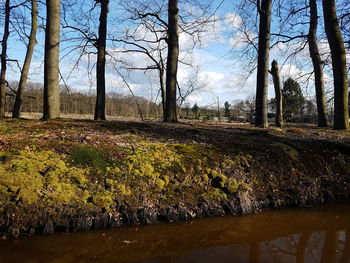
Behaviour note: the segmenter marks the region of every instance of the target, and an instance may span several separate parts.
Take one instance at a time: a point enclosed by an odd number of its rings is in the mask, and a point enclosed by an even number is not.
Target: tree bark
[[[163,118],[165,117],[166,113],[166,92],[164,80],[164,71],[165,70],[161,69],[160,68],[159,73],[160,86],[161,92],[162,102]]]
[[[107,21],[109,0],[96,0],[97,3],[100,3],[101,7],[99,22],[99,36],[97,42],[97,49],[98,53],[97,58],[96,72],[97,84],[97,89],[95,110],[95,114],[94,119],[97,120],[106,120],[105,111],[106,97],[105,76],[106,54],[106,49],[107,27]]]
[[[23,95],[27,82],[30,66],[34,50],[34,48],[36,44],[36,35],[38,27],[37,21],[38,11],[38,7],[37,0],[31,0],[32,11],[31,12],[31,30],[29,38],[25,60],[22,68],[21,75],[18,87],[14,104],[13,108],[12,117],[15,118],[20,118],[21,107],[23,99]]]
[[[339,26],[338,20],[336,12],[335,0],[323,0],[323,9],[325,29],[330,47],[331,51],[332,62],[334,83],[334,129],[349,129],[349,120],[348,97],[348,78],[346,64],[346,55],[345,50],[344,43]]]
[[[48,120],[58,118],[60,117],[60,104],[59,73],[59,55],[60,33],[60,0],[46,0],[47,19],[46,24],[45,47],[44,70],[44,107],[43,120]]]
[[[178,4],[178,0],[169,0],[168,5],[168,37],[167,41],[168,45],[167,70],[166,75],[166,109],[164,119],[165,122],[177,122],[176,92],[177,78],[178,63],[179,49],[178,21],[178,11],[179,13]]]
[[[257,79],[256,102],[256,112],[255,127],[268,127],[267,113],[268,113],[267,101],[268,93],[268,76],[269,64],[270,42],[271,13],[272,5],[272,0],[262,0],[260,5],[260,1],[257,1],[257,5],[258,11],[260,15],[259,34],[258,57]]]
[[[325,99],[324,77],[322,63],[319,51],[316,34],[317,34],[318,17],[317,4],[316,0],[309,0],[310,12],[310,25],[308,37],[309,49],[310,56],[312,60],[314,71],[315,84],[316,100],[318,116],[318,127],[328,127],[327,119],[326,98]]]
[[[283,111],[282,107],[283,103],[282,92],[280,77],[278,64],[276,60],[273,60],[272,64],[271,73],[273,77],[273,78],[275,93],[276,108],[275,125],[278,127],[282,127],[283,123]]]
[[[0,84],[0,118],[5,118],[5,112],[6,92],[6,81],[7,59],[7,44],[10,33],[9,31],[10,15],[11,8],[10,7],[10,0],[6,0],[5,5],[5,19],[3,35],[2,44],[1,63]]]

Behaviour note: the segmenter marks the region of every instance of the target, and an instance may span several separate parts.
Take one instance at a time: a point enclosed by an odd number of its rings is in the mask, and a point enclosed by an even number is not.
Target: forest
[[[218,262],[231,262],[232,255],[242,262],[350,262],[350,227],[349,223],[350,183],[349,75],[350,69],[350,2],[346,0],[214,0],[210,1],[192,0],[0,0],[1,70],[0,85],[0,257],[10,262],[41,262],[48,257],[54,262],[194,262],[200,262],[217,257]],[[56,246],[65,251],[63,256],[52,251]],[[92,230],[91,234],[74,233]]]

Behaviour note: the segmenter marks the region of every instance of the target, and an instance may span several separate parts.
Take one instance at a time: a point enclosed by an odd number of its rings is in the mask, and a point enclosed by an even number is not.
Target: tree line
[[[44,73],[43,102],[43,121],[58,118],[61,110],[60,87],[61,72],[59,68],[60,46],[62,39],[71,43],[80,42],[73,48],[80,51],[79,61],[85,56],[95,55],[94,69],[96,73],[96,98],[94,112],[94,120],[106,120],[106,65],[112,65],[125,83],[131,89],[115,64],[120,61],[107,46],[107,42],[111,43],[123,54],[144,54],[151,63],[145,66],[133,65],[123,62],[122,68],[128,70],[155,71],[159,77],[159,86],[164,122],[176,122],[178,117],[179,94],[184,94],[177,77],[179,63],[187,64],[180,56],[179,34],[187,34],[195,44],[200,43],[203,32],[207,33],[206,24],[215,22],[216,18],[215,13],[224,1],[205,3],[201,1],[183,2],[180,10],[178,0],[159,1],[151,0],[121,0],[117,3],[128,15],[122,19],[127,21],[129,27],[123,29],[118,35],[108,34],[110,0],[91,0],[92,8],[85,12],[80,12],[79,6],[90,1],[81,2],[66,0],[48,0],[44,3],[46,8],[45,27]],[[318,120],[318,127],[328,127],[324,77],[324,62],[321,58],[318,38],[319,20],[322,16],[326,36],[328,40],[333,74],[334,98],[334,129],[349,129],[348,91],[349,87],[345,45],[342,34],[348,32],[350,13],[343,13],[341,18],[337,14],[336,0],[322,0],[323,16],[319,12],[320,8],[316,0],[299,0],[289,4],[287,10],[283,5],[283,1],[261,0],[243,0],[239,2],[240,10],[252,10],[259,19],[247,19],[244,23],[239,25],[240,30],[250,23],[257,27],[257,46],[251,41],[256,56],[256,78],[255,127],[268,127],[268,84],[269,74],[272,75],[275,89],[276,125],[283,126],[283,98],[279,64],[275,59],[270,66],[270,49],[279,43],[288,44],[300,38],[309,48],[310,60],[312,61]],[[25,59],[21,69],[21,75],[15,94],[12,111],[12,115],[15,119],[20,117],[31,63],[39,27],[38,22],[38,0],[17,1],[13,0],[4,0],[4,21],[1,58],[0,93],[0,118],[5,117],[6,103],[6,89],[9,85],[6,77],[7,65],[11,60],[7,57],[8,41],[10,33],[11,15],[15,9],[25,6],[31,10],[30,34],[25,36],[27,48]],[[288,24],[297,29],[308,26],[308,32],[297,34],[291,29],[280,29],[277,34],[271,31],[271,25],[278,16],[284,25]],[[96,19],[90,13],[99,6],[99,15]],[[197,9],[192,11],[183,4],[187,2]],[[279,37],[277,43],[271,43],[271,36]],[[98,30],[95,34],[92,25],[97,25]],[[74,15],[76,19],[68,19],[69,14]],[[61,28],[71,31],[62,34]],[[194,81],[187,90],[193,90]],[[348,3],[344,2],[343,10],[347,8]],[[145,34],[140,33],[141,28]]]
[[[162,115],[161,110],[161,105],[155,103],[144,98],[130,95],[124,95],[116,93],[106,93],[105,108],[106,115],[119,117],[120,116],[124,116],[133,117],[137,116],[141,118],[158,118]],[[64,85],[60,85],[60,112],[65,115],[71,116],[80,115],[90,116],[94,114],[95,110],[96,94],[91,92],[69,90],[68,91]],[[25,96],[23,98],[22,111],[29,114],[36,113],[43,113],[43,85],[39,83],[29,82],[27,84]],[[6,99],[6,106],[5,111],[10,112],[13,108],[16,102],[16,94],[11,92],[10,91]],[[10,83],[10,87],[19,86],[18,82]]]

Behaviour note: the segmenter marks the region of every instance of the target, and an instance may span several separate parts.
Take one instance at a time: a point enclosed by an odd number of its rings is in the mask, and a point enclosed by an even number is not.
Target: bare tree
[[[186,79],[186,81],[183,85],[177,84],[178,90],[178,97],[177,99],[178,103],[178,107],[181,111],[182,106],[190,95],[196,92],[198,92],[203,90],[208,87],[205,83],[201,83],[199,78],[200,68],[199,66],[195,66],[189,75]]]
[[[128,70],[157,71],[162,102],[164,120],[167,115],[167,99],[173,101],[169,108],[177,108],[176,101],[181,101],[180,97],[188,92],[185,91],[178,93],[180,85],[174,84],[177,89],[170,92],[169,83],[172,83],[170,76],[174,75],[174,72],[170,74],[171,70],[168,66],[174,64],[169,62],[172,60],[170,54],[175,55],[171,51],[171,43],[174,43],[174,39],[171,35],[175,31],[170,29],[170,17],[171,13],[169,7],[170,1],[164,1],[131,0],[121,2],[128,16],[120,22],[124,23],[126,20],[124,36],[112,39],[125,45],[119,49],[121,53],[136,53],[143,54],[147,57],[149,61],[146,66],[141,63],[135,63],[132,65],[122,66]],[[188,5],[187,8],[179,8],[176,2],[176,23],[177,27],[175,41],[179,39],[179,34],[184,34],[193,41],[192,47],[181,47],[181,54],[177,43],[177,48],[176,70],[179,64],[192,68],[192,62],[188,62],[188,57],[180,55],[187,53],[192,54],[194,46],[202,44],[202,34],[207,32],[207,25],[215,22],[214,14],[215,10],[211,13],[211,7],[212,3],[202,3],[199,1],[184,1],[180,3],[184,6]],[[168,98],[167,93],[172,93],[175,100]],[[175,83],[179,83],[176,78]],[[172,121],[176,120],[176,117],[174,117]]]
[[[348,90],[348,77],[346,63],[346,56],[343,38],[340,30],[337,16],[336,9],[335,0],[323,0],[323,9],[325,28],[327,36],[331,51],[333,71],[334,85],[334,129],[348,129],[349,127]]]
[[[268,113],[267,101],[268,91],[268,77],[269,63],[270,41],[271,15],[272,4],[272,0],[262,0],[260,5],[260,0],[257,0],[257,6],[258,12],[260,16],[259,33],[258,57],[257,78],[256,101],[256,112],[255,127],[268,127],[267,113]]]
[[[348,51],[346,52],[350,52],[350,6],[350,2],[348,1],[341,1],[340,5],[338,5],[338,10],[339,16],[340,28],[342,32],[344,37],[345,47]],[[348,65],[348,70],[350,70],[350,65],[349,61],[347,61]]]
[[[10,13],[11,9],[10,4],[10,0],[6,0],[5,3],[5,13],[4,30],[3,37],[1,43],[2,47],[1,58],[1,63],[0,84],[0,118],[5,118],[5,111],[6,91],[6,83],[7,57],[7,50],[8,40],[10,33],[9,29],[10,19]]]
[[[310,24],[308,36],[309,51],[312,61],[314,70],[315,86],[316,96],[316,100],[318,115],[318,127],[328,127],[327,118],[327,114],[325,92],[324,84],[323,63],[320,54],[316,34],[317,36],[318,13],[317,8],[317,4],[316,0],[309,0],[310,16]]]
[[[35,44],[36,46],[36,35],[38,27],[37,19],[38,17],[38,7],[37,0],[31,0],[31,31],[29,36],[29,40],[27,46],[27,50],[25,60],[21,71],[21,75],[16,94],[16,97],[12,113],[12,117],[15,118],[19,118],[22,104],[23,100],[24,92],[27,82],[30,66],[33,55]]]
[[[54,119],[60,117],[60,104],[59,73],[59,55],[60,33],[60,0],[47,0],[46,3],[47,16],[46,21],[45,47],[44,70],[44,103],[43,120],[47,120]]]
[[[109,0],[93,0],[83,1],[83,4],[72,1],[66,0],[63,7],[63,37],[65,41],[70,43],[63,56],[65,58],[71,54],[77,55],[76,50],[80,50],[78,56],[71,73],[78,68],[79,64],[83,58],[88,58],[88,65],[87,69],[89,79],[93,75],[91,70],[95,69],[96,74],[96,98],[94,116],[94,120],[106,120],[106,83],[105,79],[106,71],[107,41],[107,31],[109,8]],[[95,13],[98,3],[100,7],[99,13],[97,18]],[[96,56],[96,63],[91,63],[91,55]],[[98,18],[99,22],[95,23]]]
[[[138,70],[146,72],[156,70],[157,72],[160,91],[161,95],[161,99],[163,112],[163,116],[165,116],[165,78],[166,68],[164,54],[163,54],[167,46],[163,44],[165,37],[163,33],[156,29],[154,24],[150,24],[150,21],[142,21],[140,25],[136,29],[132,30],[128,29],[120,39],[114,38],[111,41],[119,43],[123,43],[123,47],[118,51],[123,54],[134,53],[139,54],[143,54],[150,61],[146,65],[142,65],[137,61],[138,65],[131,64],[127,61],[122,61],[123,68],[129,71],[134,70]],[[151,28],[149,37],[139,37],[139,30]]]
[[[97,81],[97,93],[95,111],[95,115],[94,120],[106,120],[105,113],[105,99],[106,93],[105,88],[105,78],[106,56],[106,49],[107,27],[107,21],[109,0],[96,0],[97,3],[100,3],[101,7],[99,22],[99,34],[97,42],[97,49],[98,53],[97,56],[96,75]]]
[[[276,21],[273,32],[271,34],[272,40],[270,45],[271,49],[277,50],[281,52],[282,64],[282,68],[288,63],[296,66],[301,72],[298,77],[303,79],[306,89],[312,76],[315,75],[315,87],[317,100],[317,104],[319,111],[319,126],[327,126],[327,116],[323,75],[323,71],[326,61],[322,61],[318,48],[317,33],[317,5],[311,1],[306,1],[302,0],[289,2],[281,1],[276,1],[273,11]],[[255,22],[252,18],[247,17],[244,6],[251,8],[252,1],[243,1],[238,13],[244,15],[244,20],[238,30],[245,45],[244,49],[239,49],[240,61],[244,60],[249,65],[244,69],[248,72],[248,76],[252,74],[256,68],[255,61],[257,61],[255,54],[259,52],[254,36],[256,34],[251,33]],[[302,52],[309,46],[310,55],[314,64],[314,70],[309,71],[311,61],[299,59]],[[310,24],[309,33],[306,32],[308,28],[304,25]],[[261,78],[257,79],[258,84],[263,82]],[[308,72],[300,69],[306,69]]]
[[[283,111],[282,107],[283,103],[282,91],[281,84],[279,69],[278,64],[276,60],[273,60],[271,69],[271,73],[273,77],[274,86],[275,92],[276,112],[275,121],[275,125],[278,127],[282,127],[283,123]]]
[[[179,11],[178,6],[178,0],[169,0],[168,5],[168,37],[167,41],[168,47],[167,68],[166,77],[166,107],[164,119],[165,122],[177,122],[176,92],[177,78],[178,63],[179,51],[179,44],[178,21],[178,15]]]

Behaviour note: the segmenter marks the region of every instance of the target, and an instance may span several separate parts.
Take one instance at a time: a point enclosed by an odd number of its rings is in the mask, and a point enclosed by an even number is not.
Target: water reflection
[[[292,210],[272,212],[252,215],[205,219],[185,223],[167,224],[163,223],[145,227],[130,227],[114,230],[66,234],[62,233],[50,236],[35,235],[29,238],[22,238],[18,241],[0,241],[0,262],[129,262],[156,263],[187,262],[185,263],[205,262],[255,262],[260,263],[269,262],[302,263],[307,262],[350,263],[350,206],[337,206],[332,208]]]

